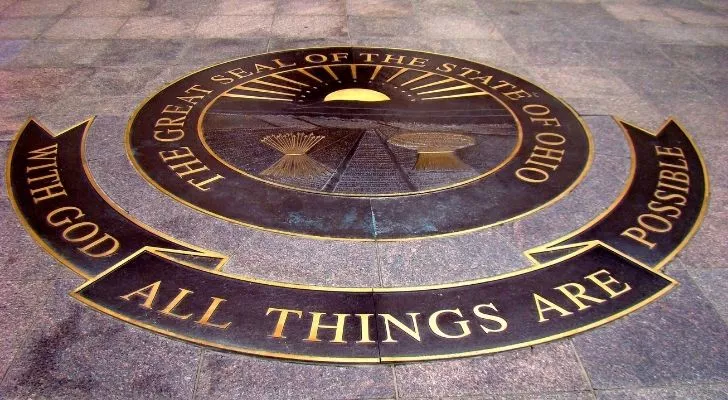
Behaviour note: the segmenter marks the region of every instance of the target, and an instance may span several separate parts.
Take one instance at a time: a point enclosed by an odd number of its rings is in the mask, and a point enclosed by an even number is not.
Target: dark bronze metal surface
[[[436,54],[381,48],[335,47],[270,53],[226,62],[198,72],[173,83],[148,100],[136,113],[127,132],[128,153],[138,170],[159,189],[190,206],[232,222],[297,235],[360,240],[391,240],[446,235],[486,227],[528,214],[559,199],[581,179],[591,159],[591,139],[575,112],[548,92],[512,74],[481,64]]]
[[[226,257],[166,239],[129,219],[94,187],[83,158],[83,138],[90,120],[54,137],[32,120],[20,132],[11,149],[7,175],[11,198],[26,227],[46,249],[89,280],[72,294],[78,300],[102,312],[153,331],[213,347],[265,356],[308,361],[374,363],[437,359],[483,354],[554,340],[606,323],[638,308],[666,293],[676,282],[658,271],[693,234],[704,212],[707,180],[701,158],[682,129],[671,119],[656,136],[620,121],[634,147],[634,165],[628,188],[605,213],[583,229],[527,252],[535,265],[516,273],[466,282],[415,288],[327,288],[238,278],[215,270]],[[685,215],[647,203],[651,213],[671,211],[666,217],[682,225],[671,238],[656,240],[650,220],[628,212],[640,210],[635,201],[630,208],[625,199],[647,200],[656,186],[680,191],[680,185],[664,186],[669,180],[690,182],[698,195],[668,198],[685,204]],[[67,221],[52,212],[76,205],[92,206],[83,220],[118,239],[120,246],[104,257],[87,256],[78,248],[94,240],[95,236],[79,241],[81,227],[73,228],[78,212]],[[654,242],[660,259],[643,256],[638,249]],[[690,172],[686,175],[661,173],[649,165]],[[54,188],[55,174],[56,169],[63,194]],[[27,175],[46,168],[44,175]],[[624,217],[614,218],[625,206]],[[90,248],[98,253],[105,248]]]

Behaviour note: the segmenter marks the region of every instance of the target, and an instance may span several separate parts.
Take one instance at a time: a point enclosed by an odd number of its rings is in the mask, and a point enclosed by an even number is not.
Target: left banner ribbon
[[[183,243],[134,221],[107,197],[92,178],[85,158],[85,139],[94,118],[90,118],[58,134],[54,134],[33,119],[29,120],[16,135],[9,151],[6,168],[6,185],[10,200],[23,225],[40,245],[62,263],[86,279],[91,278],[131,256],[144,248],[150,248],[167,253],[170,257],[209,269],[219,269],[226,260],[225,256]]]

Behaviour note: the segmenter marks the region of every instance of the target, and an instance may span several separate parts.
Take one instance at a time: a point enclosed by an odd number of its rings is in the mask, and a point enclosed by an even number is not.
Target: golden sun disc
[[[341,89],[330,93],[324,98],[324,102],[335,101],[349,101],[372,102],[377,102],[388,101],[391,99],[385,94],[371,89],[357,88],[349,88],[345,89]]]

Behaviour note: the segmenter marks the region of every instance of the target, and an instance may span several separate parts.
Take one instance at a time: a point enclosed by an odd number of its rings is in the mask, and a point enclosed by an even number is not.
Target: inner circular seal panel
[[[470,61],[430,53],[384,48],[334,47],[276,52],[238,59],[213,66],[183,78],[160,91],[139,108],[129,123],[126,148],[134,165],[156,187],[185,204],[225,220],[267,230],[314,237],[365,240],[395,240],[446,235],[483,228],[527,215],[560,199],[584,177],[593,154],[590,136],[574,111],[540,87],[507,72]]]

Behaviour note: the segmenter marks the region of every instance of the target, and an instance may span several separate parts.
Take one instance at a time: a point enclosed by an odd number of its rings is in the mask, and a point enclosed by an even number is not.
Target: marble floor
[[[694,137],[706,160],[712,184],[709,210],[699,232],[664,271],[681,285],[661,299],[615,322],[566,339],[486,356],[400,365],[348,366],[305,364],[219,352],[147,332],[91,310],[67,296],[83,280],[50,257],[27,234],[10,206],[5,188],[0,193],[0,399],[147,399],[151,398],[240,399],[728,399],[728,263],[725,238],[728,231],[728,8],[726,0],[530,1],[478,0],[178,0],[0,0],[0,157],[4,164],[11,139],[30,115],[57,132],[96,114],[88,139],[89,168],[103,190],[135,218],[178,239],[230,255],[227,272],[281,281],[332,286],[389,286],[433,284],[500,274],[528,264],[521,252],[580,227],[604,210],[619,192],[629,173],[629,150],[612,114],[651,130],[673,115]],[[212,219],[161,194],[140,177],[125,155],[124,134],[127,121],[135,107],[167,83],[206,66],[229,59],[283,49],[347,44],[425,50],[469,59],[509,71],[542,86],[574,107],[592,131],[597,153],[587,178],[566,198],[531,217],[491,229],[434,241],[354,243],[297,238],[251,229]]]

